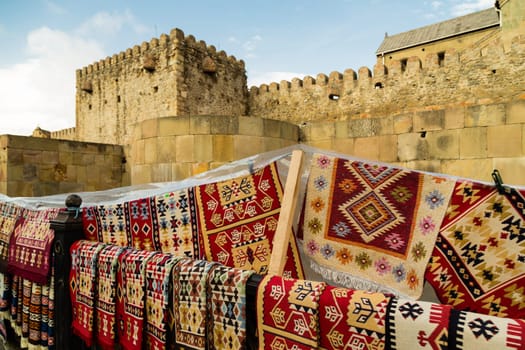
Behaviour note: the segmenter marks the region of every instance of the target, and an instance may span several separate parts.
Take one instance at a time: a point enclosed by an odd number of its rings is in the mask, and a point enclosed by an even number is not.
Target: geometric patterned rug
[[[440,230],[425,277],[435,290],[441,302],[452,305],[455,309],[474,311],[479,313],[503,317],[518,318],[525,318],[525,191],[506,186],[505,194],[499,194],[495,186],[463,180],[457,183],[445,218]]]
[[[390,166],[338,158],[320,154],[313,155],[307,187],[303,228],[305,251],[311,259],[310,266],[328,280],[348,288],[390,293],[416,298],[421,295],[425,270],[454,185],[454,181],[428,174]]]
[[[227,266],[247,270],[252,270],[260,274],[266,274],[272,250],[273,241],[280,213],[282,196],[282,188],[276,166],[274,162],[250,174],[218,182],[201,185],[195,188],[195,197],[198,209],[199,223],[199,230],[203,243],[206,260],[215,261]],[[284,272],[286,277],[303,278],[303,272],[296,243],[295,236],[291,235]]]
[[[387,310],[391,297],[383,294],[327,286],[320,297],[319,305],[320,349],[383,349],[385,345],[385,329],[387,317]]]
[[[258,286],[257,297],[257,317],[259,344],[259,349],[310,349],[319,347],[319,313],[318,306],[319,298],[326,286],[324,282],[317,282],[305,280],[286,279],[279,276],[265,275]]]

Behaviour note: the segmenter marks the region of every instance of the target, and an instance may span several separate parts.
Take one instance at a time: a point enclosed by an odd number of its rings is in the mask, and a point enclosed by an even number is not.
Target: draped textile
[[[51,265],[51,249],[54,236],[54,232],[50,227],[50,220],[54,219],[58,214],[61,209],[55,208],[42,210],[34,210],[24,209],[15,226],[14,232],[11,236],[9,245],[8,272],[14,274],[18,275],[28,280],[42,284],[48,284]]]
[[[381,349],[385,348],[387,313],[388,307],[391,297],[383,294],[330,286],[326,286],[320,297],[319,304],[320,349]]]
[[[198,208],[199,225],[206,259],[212,261],[216,261],[226,266],[255,271],[264,275],[267,271],[280,212],[282,196],[282,189],[275,162],[250,174],[213,183],[197,186],[195,195]],[[287,258],[284,270],[286,276],[296,278],[303,278],[303,272],[294,234],[292,234],[287,251]]]
[[[426,273],[426,279],[433,286],[441,303],[452,305],[455,309],[472,311],[495,316],[517,318],[525,318],[525,230],[525,191],[507,187],[504,193],[500,194],[494,186],[465,180],[460,180],[456,185],[429,264]]]
[[[174,318],[176,343],[181,346],[193,349],[205,349],[206,345],[207,327],[207,288],[206,286],[209,274],[217,267],[217,263],[209,262],[202,260],[183,259],[176,264],[173,270],[173,314]]]
[[[95,319],[97,324],[95,338],[99,346],[103,349],[114,349],[116,345],[116,299],[118,260],[119,256],[123,253],[126,248],[113,245],[107,245],[99,252],[97,262],[98,273],[96,287]]]
[[[123,349],[132,350],[140,350],[143,346],[143,337],[145,324],[146,306],[146,267],[150,259],[154,256],[162,253],[131,249],[122,253],[119,257],[120,270],[117,273],[117,313],[122,318],[118,320],[118,328],[119,342]]]
[[[183,257],[176,257],[171,254],[164,253],[160,253],[153,256],[147,261],[146,268],[146,277],[145,281],[146,287],[146,314],[145,343],[147,349],[165,349],[170,342],[171,331],[170,326],[170,318],[169,307],[172,305],[170,291],[172,269],[175,265]]]
[[[450,305],[446,305],[407,299],[393,298],[388,313],[387,336],[387,348],[392,350],[417,349],[438,349],[442,350],[449,349],[448,339],[449,335],[449,321],[452,308]]]
[[[259,349],[308,349],[317,348],[319,344],[319,313],[318,306],[319,298],[325,287],[325,283],[304,280],[288,279],[278,276],[265,275],[261,281],[257,293],[257,317],[259,344]]]
[[[209,325],[208,329],[209,333],[209,349],[226,349],[233,350],[245,348],[246,332],[246,285],[249,278],[254,272],[248,270],[244,270],[223,266],[218,266],[209,274],[208,283],[208,305]]]
[[[16,222],[17,222],[22,211],[21,207],[13,203],[0,202],[0,272],[7,273],[8,259],[9,245],[10,239],[15,227]]]
[[[316,154],[313,157],[308,181],[303,225],[305,250],[311,261],[311,267],[327,279],[349,288],[393,293],[416,298],[421,296],[425,270],[454,185],[454,181],[427,174],[394,167]]]
[[[72,262],[70,272],[70,291],[72,310],[72,328],[74,333],[78,336],[90,347],[93,343],[94,336],[93,332],[94,328],[94,313],[98,274],[97,262],[100,251],[105,247],[105,243],[81,240],[72,244],[70,250]]]

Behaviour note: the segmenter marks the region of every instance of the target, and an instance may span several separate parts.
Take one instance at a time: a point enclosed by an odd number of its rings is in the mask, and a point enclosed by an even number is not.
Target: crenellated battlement
[[[406,59],[389,61],[388,66],[378,62],[372,70],[367,67],[362,67],[356,72],[350,68],[342,73],[335,71],[328,75],[321,73],[314,78],[310,76],[256,86],[250,88],[250,111],[252,115],[301,123],[305,121],[326,120],[342,120],[371,115],[382,115],[402,112],[412,108],[426,108],[430,106],[462,104],[475,104],[481,101],[509,100],[522,93],[525,82],[525,63],[522,58],[525,51],[525,43],[522,35],[512,39],[512,45],[506,50],[502,43],[496,40],[482,47],[470,47],[459,52],[454,49],[450,49],[438,54],[428,54],[422,59],[415,56]]]

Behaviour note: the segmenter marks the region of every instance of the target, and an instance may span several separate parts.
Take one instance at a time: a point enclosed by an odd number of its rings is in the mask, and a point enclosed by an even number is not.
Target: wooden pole
[[[270,258],[268,274],[282,276],[286,260],[288,246],[290,241],[290,237],[292,233],[293,217],[297,201],[297,193],[303,154],[302,150],[293,150],[290,165],[286,181],[282,202],[278,223],[273,241],[272,253]]]

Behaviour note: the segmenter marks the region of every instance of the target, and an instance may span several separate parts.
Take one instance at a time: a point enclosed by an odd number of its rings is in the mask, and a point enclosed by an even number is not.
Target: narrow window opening
[[[445,62],[445,52],[439,52],[438,55],[438,65],[441,67],[443,67]]]
[[[88,107],[89,109],[90,111],[92,109],[92,105],[90,103]]]
[[[421,130],[420,135],[421,138],[425,138],[427,133],[426,131],[422,131]]]
[[[401,72],[405,72],[406,71],[408,59],[402,59],[400,60],[401,66]]]
[[[493,69],[492,72],[494,74],[496,74],[496,69]]]
[[[121,101],[121,97],[119,94],[117,97],[117,102],[120,103]]]
[[[329,99],[331,100],[335,100],[335,101],[339,100],[340,96],[336,94],[329,94]]]
[[[383,88],[383,84],[380,82],[376,82],[375,85],[375,89],[381,89]]]
[[[158,92],[158,86],[154,86],[153,88],[153,92],[156,93]]]

